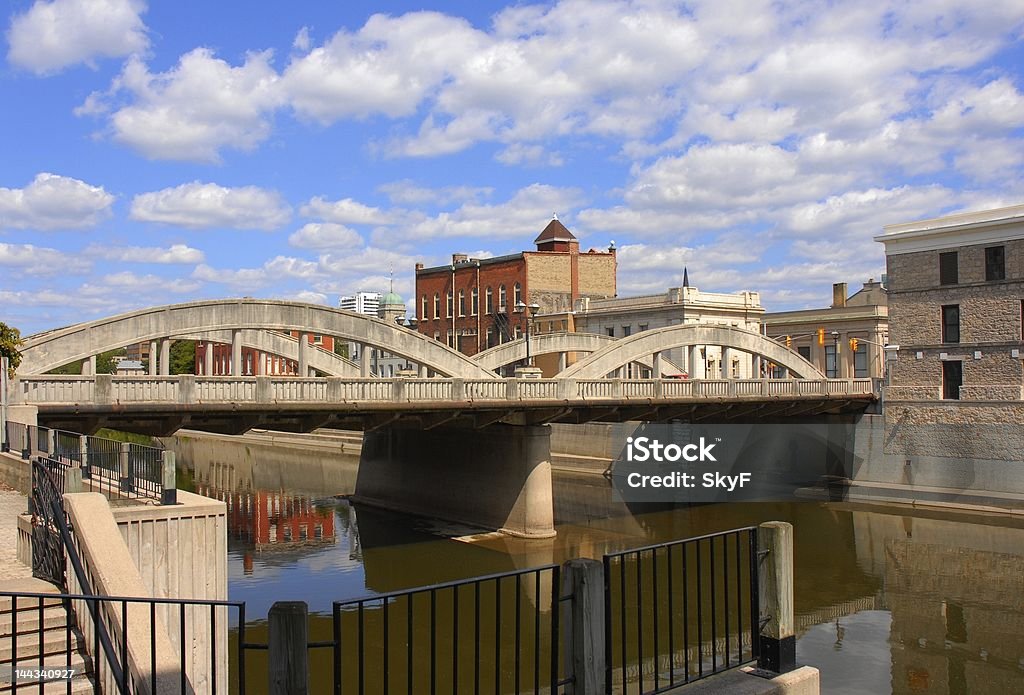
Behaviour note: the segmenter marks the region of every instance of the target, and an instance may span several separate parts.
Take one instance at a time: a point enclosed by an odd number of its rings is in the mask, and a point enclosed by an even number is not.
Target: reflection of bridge
[[[183,427],[233,434],[255,427],[302,432],[322,427],[367,430],[356,486],[356,497],[395,509],[499,528],[520,535],[541,536],[553,534],[549,433],[546,423],[646,421],[749,421],[862,411],[876,400],[871,379],[828,380],[805,358],[760,334],[735,327],[692,324],[670,326],[612,341],[587,335],[559,334],[535,338],[540,353],[590,353],[551,379],[502,379],[492,370],[526,356],[524,340],[483,353],[474,360],[426,336],[374,318],[322,306],[290,302],[244,299],[199,302],[147,309],[31,336],[25,340],[22,364],[12,386],[12,404],[37,408],[39,423],[83,432],[106,426],[163,436]],[[232,377],[166,376],[170,341],[183,338],[232,341]],[[691,374],[703,346],[720,347],[722,380],[621,380],[629,365],[642,364],[656,376],[679,371],[662,354],[680,348]],[[141,341],[150,341],[152,360],[148,378],[95,375],[95,355]],[[242,376],[242,348],[246,343],[267,350],[295,350],[300,377]],[[363,345],[360,378],[307,376],[313,371],[351,373],[356,365],[315,352],[306,338],[313,333]],[[370,379],[367,347],[381,350],[417,365],[421,378]],[[749,372],[758,375],[769,362],[791,379],[731,379],[734,358],[751,360]],[[49,370],[84,359],[86,376],[45,375]],[[296,331],[297,341],[274,334]]]

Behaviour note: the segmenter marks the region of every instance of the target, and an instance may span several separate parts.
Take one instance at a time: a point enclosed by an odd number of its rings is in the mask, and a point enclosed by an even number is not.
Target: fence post
[[[79,468],[67,468],[64,472],[64,493],[78,493],[83,491],[82,470]]]
[[[563,605],[567,674],[573,678],[566,688],[567,695],[596,695],[604,692],[606,672],[605,654],[605,619],[604,568],[601,562],[588,559],[575,559],[563,564],[563,595],[571,595],[572,599]]]
[[[161,467],[162,471],[161,478],[162,482],[161,501],[161,505],[172,505],[177,504],[176,487],[176,456],[173,451],[163,450],[161,453]]]
[[[32,451],[32,429],[30,425],[26,424],[24,427],[24,436],[21,456],[23,460],[30,460]]]
[[[83,478],[89,478],[90,468],[89,458],[88,435],[79,435],[80,468],[83,470]]]
[[[759,638],[760,651],[758,666],[763,669],[777,673],[784,673],[795,669],[795,632],[793,588],[793,527],[789,523],[774,521],[761,524],[758,530],[758,550],[765,553],[759,563],[759,593],[760,613],[767,622],[760,631]]]
[[[57,430],[50,428],[47,432],[47,444],[48,448],[47,452],[52,459],[57,459]]]
[[[132,484],[130,466],[130,443],[122,441],[119,445],[119,457],[120,487],[121,491],[130,491],[132,488]]]
[[[307,614],[308,610],[306,602],[294,602],[280,601],[273,604],[268,614],[269,632],[269,695],[309,695],[309,684],[307,645],[308,639]]]

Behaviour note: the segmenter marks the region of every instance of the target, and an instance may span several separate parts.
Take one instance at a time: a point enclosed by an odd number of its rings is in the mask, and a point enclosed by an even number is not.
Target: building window
[[[471,314],[475,316],[479,313],[479,289],[475,286],[471,291]]]
[[[809,361],[810,361],[811,357],[811,346],[798,346],[797,351],[800,356]]]
[[[496,346],[495,337],[495,333],[493,327],[488,327],[486,333],[486,347],[489,348]]]
[[[952,252],[939,253],[939,261],[940,285],[951,285],[958,284],[958,252]]]
[[[499,286],[499,298],[498,303],[499,311],[502,312],[506,311],[507,301],[507,293],[506,288],[504,284]]]
[[[493,293],[492,288],[488,286],[485,292],[485,314],[493,314]]]
[[[522,301],[522,290],[520,282],[516,282],[514,286],[514,297],[513,306],[518,306]]]
[[[440,316],[440,297],[439,293],[435,293],[434,298],[433,313],[433,317],[436,321]]]
[[[648,328],[649,324],[639,324],[638,327],[638,332],[642,332],[648,330]]]
[[[428,320],[428,299],[426,295],[423,295],[421,301],[421,315],[420,313],[421,320]]]
[[[857,345],[857,349],[854,355],[854,378],[865,378],[869,377],[867,345],[862,343]]]
[[[942,362],[943,368],[943,399],[960,400],[960,388],[962,385],[962,361],[956,360],[948,360]]]
[[[314,334],[313,339],[313,344],[316,345],[322,345],[323,343],[323,336]]]
[[[447,337],[447,343],[448,347],[454,347],[454,335],[452,331],[448,330],[446,335]]]
[[[959,305],[945,305],[941,307],[942,317],[942,343],[960,343],[960,322]]]
[[[607,335],[610,337],[615,337],[615,331],[614,327],[609,327],[607,328],[606,329]]]
[[[631,334],[631,329],[632,329],[631,325],[626,325],[622,327],[623,335],[625,337],[629,337]]]
[[[459,316],[466,316],[465,290],[459,290],[458,298],[458,302]]]
[[[1000,281],[1005,279],[1005,251],[1004,246],[989,247],[985,249],[985,259],[986,281]]]
[[[836,345],[824,345],[825,353],[826,378],[838,378],[838,370],[836,350]]]
[[[452,291],[448,291],[446,294],[446,311],[445,318],[451,318],[454,314],[453,300],[454,300]]]
[[[433,336],[436,341],[440,341],[440,333],[437,331],[435,331]]]

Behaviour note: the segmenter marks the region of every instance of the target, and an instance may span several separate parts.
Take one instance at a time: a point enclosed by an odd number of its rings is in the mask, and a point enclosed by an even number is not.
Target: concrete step
[[[70,649],[75,652],[82,641],[78,630],[73,628],[70,632],[70,648],[67,638],[67,632],[65,628],[58,628],[44,631],[41,644],[39,631],[30,632],[23,635],[19,634],[17,638],[18,661],[38,659],[39,654],[50,655],[63,655]],[[15,640],[9,635],[0,638],[0,664],[7,664],[11,662]]]
[[[59,589],[52,584],[43,580],[35,578],[24,578],[0,581],[0,592],[23,593],[33,593],[54,594],[59,593]],[[17,603],[19,611],[23,608],[38,608],[40,599],[33,597],[17,597]],[[10,612],[12,608],[12,596],[0,596],[0,614]],[[58,605],[62,602],[57,598],[49,599],[42,599],[44,605]]]
[[[61,605],[44,606],[41,611],[37,606],[26,608],[21,607],[19,600],[19,609],[17,613],[17,630],[19,635],[34,630],[38,631],[41,621],[44,629],[63,627],[68,622],[66,609]],[[9,637],[12,631],[13,612],[0,613],[0,638]]]
[[[38,657],[27,660],[19,658],[18,663],[18,668],[37,669],[61,669],[70,668],[75,670],[77,674],[89,673],[93,671],[92,657],[76,652],[71,652],[70,661],[70,666],[66,652],[44,656],[41,665]],[[10,662],[5,662],[0,667],[0,683],[9,682]]]
[[[40,692],[38,680],[18,680],[16,693],[37,694],[41,692],[45,695],[69,695],[84,695],[90,693],[98,692],[91,675],[76,675],[70,682],[65,680],[53,681],[46,681]],[[0,683],[0,693],[12,692],[13,688],[10,682]]]

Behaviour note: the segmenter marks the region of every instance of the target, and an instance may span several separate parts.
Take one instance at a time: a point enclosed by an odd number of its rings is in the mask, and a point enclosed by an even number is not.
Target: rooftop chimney
[[[464,253],[452,253],[452,263],[456,265],[463,263],[467,263],[469,259],[468,254]]]
[[[840,308],[846,306],[847,296],[847,283],[843,282],[841,283],[833,283],[833,297],[832,308]]]
[[[417,262],[415,265],[415,270],[419,271],[420,270],[424,269],[424,264],[421,262]]]

